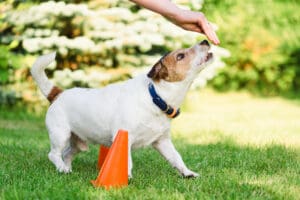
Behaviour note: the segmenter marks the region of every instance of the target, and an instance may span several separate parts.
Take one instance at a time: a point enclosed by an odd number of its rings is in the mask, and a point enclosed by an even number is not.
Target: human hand
[[[175,15],[173,15],[169,18],[167,15],[166,17],[175,24],[186,30],[197,32],[201,33],[206,35],[208,39],[216,45],[217,45],[221,44],[212,26],[208,21],[204,15],[204,14],[200,12],[196,12],[188,10],[178,9]]]
[[[217,46],[220,42],[212,26],[208,21],[204,15],[204,14],[200,12],[196,12],[182,9],[176,6],[175,4],[168,0],[130,0],[135,3],[160,14],[162,15],[175,24],[184,29],[187,30],[201,33],[206,35],[208,39],[214,43]]]

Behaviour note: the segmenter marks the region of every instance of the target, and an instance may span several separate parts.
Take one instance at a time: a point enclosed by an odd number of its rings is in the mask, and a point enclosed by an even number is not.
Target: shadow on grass
[[[155,151],[150,148],[133,151],[134,166],[133,173],[134,177],[131,181],[128,188],[114,192],[94,189],[89,181],[96,178],[98,173],[96,169],[98,146],[92,146],[89,152],[82,153],[76,157],[73,163],[73,173],[66,175],[57,173],[53,165],[47,158],[49,147],[48,136],[43,131],[35,142],[31,139],[36,135],[29,132],[21,133],[13,132],[11,140],[0,131],[0,156],[1,160],[0,173],[0,195],[1,199],[20,198],[49,198],[54,199],[71,198],[89,198],[100,197],[111,199],[129,199],[133,197],[137,199],[143,198],[146,194],[150,198],[170,199],[174,198],[207,199],[243,199],[247,198],[278,199],[295,199],[300,186],[299,177],[299,150],[276,145],[271,145],[263,147],[240,146],[227,139],[215,144],[200,145],[188,143],[182,139],[175,139],[175,145],[189,168],[201,174],[201,178],[193,179],[184,179]],[[19,135],[18,140],[15,134]]]

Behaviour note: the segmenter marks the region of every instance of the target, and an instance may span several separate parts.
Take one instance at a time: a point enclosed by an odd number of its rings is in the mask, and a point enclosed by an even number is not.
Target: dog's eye
[[[176,58],[177,61],[182,60],[185,56],[185,54],[181,53],[179,53]]]

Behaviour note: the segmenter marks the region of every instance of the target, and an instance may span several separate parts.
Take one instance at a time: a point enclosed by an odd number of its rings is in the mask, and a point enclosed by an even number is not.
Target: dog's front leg
[[[183,176],[188,178],[195,177],[199,176],[200,175],[188,169],[184,163],[180,155],[175,148],[170,138],[162,138],[153,143],[153,147],[160,152],[161,155],[174,167],[180,172]]]

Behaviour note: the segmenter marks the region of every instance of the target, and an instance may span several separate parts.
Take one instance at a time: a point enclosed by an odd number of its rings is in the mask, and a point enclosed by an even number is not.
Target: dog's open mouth
[[[212,59],[213,57],[213,53],[209,52],[208,52],[205,58],[204,62],[206,62]]]
[[[213,57],[213,53],[209,52],[208,52],[204,58],[202,58],[200,62],[197,66],[200,66],[205,63],[211,61]]]

